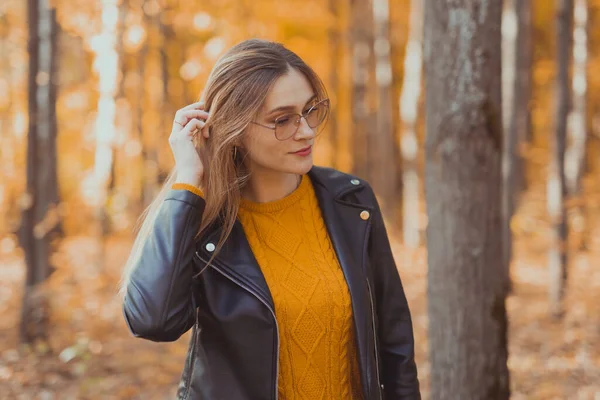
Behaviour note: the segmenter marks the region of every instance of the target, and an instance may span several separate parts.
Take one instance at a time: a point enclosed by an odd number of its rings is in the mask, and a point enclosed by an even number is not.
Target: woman
[[[313,166],[312,151],[316,135],[328,116],[329,104],[324,87],[315,72],[291,51],[276,43],[253,39],[234,46],[213,67],[201,101],[177,111],[169,141],[177,165],[161,193],[151,205],[134,246],[123,278],[124,316],[133,335],[155,341],[174,341],[193,326],[193,332],[177,398],[181,399],[258,400],[269,399],[420,399],[409,310],[376,199],[368,183],[334,170]]]

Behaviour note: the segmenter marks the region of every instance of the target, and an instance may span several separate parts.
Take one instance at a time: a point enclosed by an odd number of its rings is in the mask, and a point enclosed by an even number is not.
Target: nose
[[[303,117],[301,117],[298,124],[298,127],[294,136],[295,140],[309,139],[314,138],[315,134],[314,130],[308,125],[307,120]]]

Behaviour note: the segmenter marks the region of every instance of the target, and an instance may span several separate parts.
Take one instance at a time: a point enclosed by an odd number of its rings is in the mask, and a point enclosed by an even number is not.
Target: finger
[[[185,128],[185,124],[178,122],[175,118],[172,125],[172,133],[174,133],[179,132]]]
[[[186,124],[184,129],[182,130],[182,134],[183,134],[189,137],[193,136],[198,132],[196,131],[202,130],[206,123],[204,121],[194,118],[193,118]]]
[[[179,139],[187,136],[191,136],[194,132],[204,126],[205,122],[195,118],[193,118],[188,122],[184,125],[179,123],[176,121],[173,122],[173,129],[171,135],[171,139],[175,141]]]
[[[205,125],[201,130],[202,136],[208,139],[210,135],[209,126]]]
[[[179,111],[185,111],[195,109],[204,109],[205,102],[203,101],[200,101],[193,103],[186,106],[180,109]]]
[[[196,110],[198,109],[194,110],[182,111],[180,113],[176,115],[176,121],[181,124],[185,126],[186,123],[193,118],[201,119],[206,120],[209,116],[208,112],[201,110]]]
[[[189,121],[193,118],[204,120],[208,119],[209,115],[206,111],[200,110],[190,110],[186,111],[178,111],[175,115],[173,123],[173,130],[176,131],[183,129]]]

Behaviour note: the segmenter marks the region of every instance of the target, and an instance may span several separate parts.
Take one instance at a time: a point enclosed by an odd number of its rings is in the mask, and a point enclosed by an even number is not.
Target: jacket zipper
[[[276,367],[274,395],[274,399],[277,400],[278,398],[278,393],[279,359],[279,329],[275,313],[272,307],[265,301],[255,292],[250,288],[229,274],[217,267],[212,262],[211,267],[217,271],[222,275],[245,290],[250,293],[255,297],[268,308],[273,317],[275,324],[277,336],[277,349],[275,363]],[[200,255],[196,253],[199,258],[201,259]]]
[[[382,399],[381,384],[379,366],[379,357],[377,345],[377,334],[375,318],[374,302],[373,302],[371,285],[369,279],[366,280],[368,289],[371,309],[372,323],[372,327],[374,338],[374,342],[376,365],[377,389],[379,399]]]
[[[191,388],[191,383],[193,379],[196,357],[196,350],[198,346],[198,338],[200,334],[200,328],[196,320],[193,331],[193,337],[191,359],[191,364],[189,368],[190,373],[188,379],[186,383],[186,389],[187,389],[185,394],[184,399],[189,400],[190,396]]]

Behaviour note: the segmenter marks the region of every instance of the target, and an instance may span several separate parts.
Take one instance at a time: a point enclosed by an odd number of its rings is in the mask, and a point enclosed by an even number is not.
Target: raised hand
[[[209,114],[204,109],[204,102],[200,101],[189,105],[177,111],[175,115],[172,127],[172,131],[169,138],[169,143],[175,160],[177,177],[175,182],[189,184],[194,186],[198,186],[202,180],[204,172],[204,166],[194,143],[194,139],[199,132],[201,134],[200,139],[204,140],[209,138],[209,131],[206,122]]]

